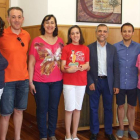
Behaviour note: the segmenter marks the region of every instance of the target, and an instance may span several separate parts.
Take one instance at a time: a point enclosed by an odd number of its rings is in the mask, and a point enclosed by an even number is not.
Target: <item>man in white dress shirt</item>
[[[115,138],[112,133],[112,120],[113,118],[112,113],[112,109],[113,93],[118,95],[119,91],[119,67],[117,53],[116,48],[110,44],[106,41],[108,36],[108,27],[104,24],[99,24],[96,29],[96,33],[97,41],[93,43],[88,46],[90,50],[90,69],[88,72],[88,80],[87,91],[85,91],[89,94],[90,106],[90,129],[92,134],[90,140],[97,140],[97,138],[99,131],[99,126],[98,111],[100,95],[102,94],[103,103],[104,111],[104,116],[105,136],[110,140],[115,140]]]

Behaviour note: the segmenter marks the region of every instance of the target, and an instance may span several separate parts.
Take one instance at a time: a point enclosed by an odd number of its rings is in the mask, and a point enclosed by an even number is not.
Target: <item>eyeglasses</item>
[[[17,37],[17,40],[21,42],[22,47],[24,47],[24,43],[22,41],[20,37]]]

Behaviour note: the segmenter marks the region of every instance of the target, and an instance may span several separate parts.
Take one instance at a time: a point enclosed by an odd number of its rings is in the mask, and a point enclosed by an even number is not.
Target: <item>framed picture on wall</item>
[[[122,0],[77,0],[76,3],[76,21],[79,22],[85,22],[102,23],[119,24],[123,23],[122,22]]]

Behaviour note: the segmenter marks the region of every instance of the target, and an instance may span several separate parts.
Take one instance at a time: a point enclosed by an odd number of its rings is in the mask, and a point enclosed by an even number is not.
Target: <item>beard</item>
[[[100,42],[106,42],[106,38],[103,38],[97,37],[97,40]]]
[[[133,39],[131,38],[126,38],[128,39],[124,38],[122,39],[127,42],[127,41],[131,41]]]

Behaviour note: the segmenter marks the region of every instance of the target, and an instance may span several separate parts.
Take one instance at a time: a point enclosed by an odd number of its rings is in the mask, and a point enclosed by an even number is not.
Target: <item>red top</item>
[[[59,36],[55,44],[51,45],[46,42],[41,38],[40,37],[36,37],[32,42],[29,53],[29,55],[33,55],[34,56],[36,61],[35,65],[34,70],[33,80],[39,82],[54,82],[62,80],[62,72],[60,70],[60,64],[61,52],[63,45],[63,41]]]
[[[89,48],[87,46],[81,45],[76,45],[70,44],[68,45],[67,45],[63,48],[62,53],[61,60],[66,60],[66,66],[77,64],[81,65],[82,64],[86,64],[84,63],[89,62]],[[83,71],[78,71],[74,73],[63,73],[63,84],[69,85],[73,85],[82,86],[87,85],[87,71],[85,70]]]

